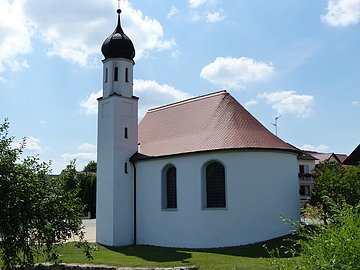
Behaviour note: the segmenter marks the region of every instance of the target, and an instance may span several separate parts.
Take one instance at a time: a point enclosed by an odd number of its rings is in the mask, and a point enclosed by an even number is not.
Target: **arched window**
[[[118,81],[118,67],[115,67],[114,72],[114,81]]]
[[[163,208],[166,209],[176,209],[177,207],[177,197],[176,176],[176,168],[173,166],[168,166],[163,169],[162,192],[163,197],[162,202]]]
[[[226,208],[225,180],[225,171],[224,167],[221,163],[217,162],[212,162],[206,166],[206,184],[205,190],[206,192],[206,208]]]
[[[129,82],[128,77],[128,68],[125,68],[125,82]]]
[[[108,79],[108,68],[106,68],[105,71],[105,83],[107,83]]]

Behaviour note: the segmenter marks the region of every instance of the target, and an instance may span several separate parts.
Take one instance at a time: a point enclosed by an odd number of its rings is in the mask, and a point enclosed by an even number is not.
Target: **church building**
[[[118,20],[116,29],[102,44],[103,62],[103,95],[98,101],[97,218],[96,236],[97,242],[108,246],[141,245],[152,245],[169,247],[202,248],[233,246],[259,242],[288,234],[290,230],[289,224],[283,222],[282,217],[299,220],[298,150],[271,133],[225,90],[150,109],[138,125],[138,97],[133,96],[133,74],[135,51],[132,41],[126,35],[121,26],[120,16],[121,10],[117,10]]]

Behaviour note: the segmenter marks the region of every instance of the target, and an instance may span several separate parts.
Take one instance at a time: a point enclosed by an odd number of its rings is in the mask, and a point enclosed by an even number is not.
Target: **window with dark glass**
[[[305,173],[309,173],[310,172],[309,169],[309,165],[299,165],[299,173],[304,174]]]
[[[177,208],[177,199],[176,180],[176,168],[174,167],[170,167],[166,172],[166,208]]]
[[[129,82],[128,77],[128,68],[125,68],[125,82]]]
[[[118,67],[115,67],[114,72],[114,81],[118,81]]]
[[[124,138],[128,138],[128,129],[129,128],[125,127],[124,132]]]
[[[225,188],[225,170],[223,165],[218,162],[211,162],[206,168],[206,208],[222,208],[226,207]]]
[[[108,80],[108,68],[106,68],[105,71],[105,84]]]
[[[128,171],[128,166],[126,165],[128,165],[126,161],[124,164],[124,173],[126,173],[127,175]]]

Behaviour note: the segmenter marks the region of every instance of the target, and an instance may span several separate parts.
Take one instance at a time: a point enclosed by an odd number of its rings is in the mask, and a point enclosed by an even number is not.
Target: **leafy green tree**
[[[58,247],[71,237],[76,235],[80,239],[78,246],[83,247],[87,256],[91,258],[90,246],[84,239],[84,234],[82,230],[82,215],[83,207],[76,196],[77,188],[70,189],[65,187],[68,180],[66,174],[52,178],[48,177],[49,169],[49,164],[40,162],[38,157],[21,157],[26,143],[25,138],[18,148],[11,147],[14,139],[8,135],[9,123],[6,119],[0,126],[0,253],[5,269],[13,269],[15,265],[30,266],[34,264],[39,255],[44,256],[46,260],[56,262],[58,258]]]
[[[80,172],[78,173],[78,177],[80,184],[80,190],[79,197],[82,201],[85,206],[85,212],[90,212],[92,218],[96,216],[96,173],[90,172]]]
[[[85,205],[87,211],[91,212],[91,217],[96,217],[96,180],[97,164],[95,161],[91,161],[84,167],[83,172],[84,172],[83,176],[83,179],[81,183],[81,188],[83,192],[83,201]]]
[[[79,194],[80,190],[79,191],[80,186],[80,182],[77,176],[76,165],[76,160],[72,160],[66,167],[66,168],[61,171],[60,177],[64,179],[65,183],[64,190],[67,191],[71,191],[75,193],[75,194]]]
[[[84,167],[83,172],[89,172],[96,173],[97,171],[97,163],[95,161],[91,161]]]
[[[66,178],[65,190],[72,190],[76,189],[77,198],[79,199],[84,206],[84,216],[89,212],[91,213],[91,217],[96,217],[96,161],[91,161],[84,167],[83,171],[79,172],[77,171],[75,166],[76,160],[70,161],[70,164],[61,172],[60,176]]]
[[[352,166],[344,167],[339,164],[340,163],[327,161],[321,164],[314,171],[315,183],[311,200],[311,204],[318,207],[322,210],[324,223],[327,223],[329,218],[331,218],[333,214],[332,207],[334,205],[338,206],[345,203],[354,206],[360,202],[360,166]]]

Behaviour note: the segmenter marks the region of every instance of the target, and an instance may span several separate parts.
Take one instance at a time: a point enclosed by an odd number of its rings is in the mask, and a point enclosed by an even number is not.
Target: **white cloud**
[[[102,89],[97,92],[93,92],[85,99],[81,101],[80,102],[80,106],[83,110],[83,112],[87,115],[92,115],[97,113],[98,108],[98,104],[97,99],[102,96]]]
[[[307,144],[303,145],[300,149],[310,151],[321,152],[319,153],[327,151],[329,148],[329,147],[323,144],[318,145],[320,146],[315,146]]]
[[[188,93],[182,91],[177,89],[170,85],[164,84],[160,84],[153,80],[134,80],[134,94],[140,97],[139,102],[139,116],[142,117],[148,109],[159,106],[185,99],[191,97]],[[85,99],[80,102],[80,106],[84,112],[88,115],[92,115],[97,114],[97,98],[102,96],[102,89],[97,92],[93,92]]]
[[[90,65],[99,61],[101,43],[105,40],[106,36],[111,34],[116,25],[115,1],[109,0],[74,1],[66,0],[38,1],[32,0],[24,0],[24,12],[34,25],[36,30],[49,45],[48,55],[54,55],[77,63],[83,66]],[[175,40],[171,39],[170,40],[164,39],[164,34],[162,26],[158,21],[143,14],[141,10],[134,10],[127,0],[123,0],[121,7],[123,11],[122,16],[122,25],[125,32],[132,40],[136,49],[136,59],[139,59],[151,50],[165,50],[176,46]]]
[[[135,95],[140,97],[139,102],[139,116],[141,117],[145,114],[148,109],[174,102],[185,99],[192,96],[187,93],[177,89],[170,85],[164,84],[160,84],[153,80],[134,80],[134,91]]]
[[[41,141],[39,138],[35,138],[35,137],[30,136],[25,138],[25,146],[24,151],[36,153],[40,153],[44,151],[46,149],[42,146],[41,145]],[[15,148],[19,148],[21,144],[22,141],[18,140],[20,141],[14,142],[12,143],[12,147]]]
[[[61,162],[56,162],[56,166],[59,171],[59,167],[61,171],[63,167],[64,169],[68,163],[69,165],[69,162],[75,159],[76,161],[76,166],[77,170],[81,170],[87,165],[89,161],[95,161],[97,160],[97,156],[96,153],[78,152],[80,153],[68,153],[62,154],[62,157],[65,163],[65,164]]]
[[[353,100],[352,105],[356,106],[360,106],[360,101],[354,101]]]
[[[358,23],[360,19],[360,0],[329,0],[327,7],[327,14],[322,16],[321,17],[322,22],[327,24],[331,26],[346,26]]]
[[[167,50],[176,47],[176,41],[173,39],[164,39],[164,35],[163,28],[159,21],[150,18],[144,15],[141,10],[136,10],[131,7],[127,0],[122,1],[123,16],[123,20],[124,30],[132,40],[136,49],[136,59],[148,54],[152,50]]]
[[[30,136],[31,137],[27,137],[26,140],[25,150],[29,151],[40,152],[44,150],[42,146],[40,145],[41,141],[40,139]]]
[[[249,108],[251,106],[258,104],[258,100],[254,99],[247,101],[244,105],[245,108]]]
[[[217,57],[215,61],[203,67],[200,74],[200,77],[220,86],[223,87],[239,89],[243,88],[245,83],[252,81],[256,81],[268,79],[274,72],[274,68],[272,63],[257,62],[253,59],[244,57],[239,58],[227,57]]]
[[[223,10],[221,9],[215,12],[210,12],[200,13],[196,11],[192,11],[190,14],[190,19],[195,22],[204,21],[208,23],[216,23],[221,21],[225,19],[226,17]]]
[[[175,6],[172,6],[170,10],[167,15],[167,17],[168,19],[176,15],[179,11]]]
[[[215,0],[188,0],[189,4],[191,8],[195,8],[205,4],[208,3],[210,3],[214,1]]]
[[[300,95],[295,92],[297,91],[276,91],[278,92],[266,93],[261,93],[257,95],[257,99],[265,99],[268,104],[272,104],[272,108],[275,109],[278,114],[284,114],[293,113],[297,115],[297,117],[306,118],[312,115],[313,111],[312,106],[313,108],[314,102],[314,97],[310,95]]]
[[[67,162],[75,159],[81,161],[87,161],[96,160],[96,154],[94,153],[81,152],[79,153],[66,153],[62,155],[62,158]]]
[[[88,143],[84,143],[80,145],[79,144],[78,149],[81,151],[91,151],[96,149],[96,146],[93,144]]]
[[[23,57],[32,51],[31,40],[32,33],[31,27],[23,15],[22,10],[23,0],[17,1],[0,1],[0,72],[9,69],[13,71],[28,67],[28,63]]]
[[[223,10],[219,10],[219,11],[212,13],[208,13],[206,17],[206,21],[210,23],[216,23],[223,20],[226,16],[224,14]]]

